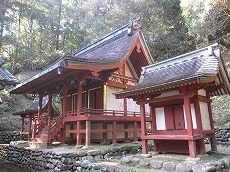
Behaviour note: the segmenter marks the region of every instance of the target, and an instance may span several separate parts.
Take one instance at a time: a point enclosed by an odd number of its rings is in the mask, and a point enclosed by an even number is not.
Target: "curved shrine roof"
[[[19,82],[8,70],[3,67],[4,61],[2,60],[0,60],[0,84],[5,85],[11,85],[19,83]]]
[[[230,86],[229,82],[229,78],[225,69],[224,65],[220,56],[220,51],[216,44],[185,54],[174,58],[163,61],[162,62],[147,66],[142,68],[142,73],[138,84],[134,88],[115,93],[118,98],[126,97],[130,97],[131,95],[140,94],[144,94],[145,91],[160,89],[167,86],[174,85],[180,83],[185,83],[190,81],[194,81],[197,83],[206,83],[213,82],[213,78],[217,76],[219,71],[221,71],[223,77],[220,81],[224,81],[227,86],[225,90],[224,89],[225,93],[229,93]]]

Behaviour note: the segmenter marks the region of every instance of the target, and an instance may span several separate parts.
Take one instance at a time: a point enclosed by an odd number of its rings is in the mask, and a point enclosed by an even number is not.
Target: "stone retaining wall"
[[[18,131],[6,131],[4,132],[0,132],[0,144],[9,144],[11,140],[12,141],[16,141],[20,140],[20,132]],[[230,128],[225,128],[227,129],[217,129],[216,136],[217,140],[217,144],[228,145],[230,145]],[[28,136],[26,135],[25,134],[23,139],[26,140],[28,139]]]
[[[135,154],[141,152],[141,145],[133,146],[129,146],[118,148],[111,147],[106,149],[98,150],[77,150],[73,153],[56,153],[51,151],[47,152],[39,150],[32,150],[27,147],[15,146],[6,144],[2,144],[0,147],[0,158],[5,159],[7,163],[13,164],[21,168],[32,172],[49,171],[62,171],[66,172],[77,171],[81,171],[84,169],[91,169],[103,171],[111,171],[110,167],[111,168],[115,168],[114,167],[103,165],[103,162],[107,160],[111,157],[118,156],[122,156],[126,154]]]
[[[20,140],[20,131],[3,131],[5,132],[0,132],[0,144],[8,144],[12,141],[16,141]],[[28,138],[27,134],[26,136],[25,134],[23,137],[24,140],[27,140]]]
[[[230,128],[225,128],[227,129],[218,129],[216,133],[216,136],[217,144],[228,145],[230,145]]]

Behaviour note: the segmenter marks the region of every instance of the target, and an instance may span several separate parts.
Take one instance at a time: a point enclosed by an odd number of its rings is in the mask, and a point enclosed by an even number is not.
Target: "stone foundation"
[[[8,144],[12,141],[16,141],[20,140],[20,131],[3,131],[5,132],[0,132],[0,144]],[[23,140],[28,140],[28,135],[24,135],[23,138]]]
[[[0,147],[0,158],[5,159],[6,163],[13,164],[21,168],[32,172],[49,171],[63,171],[67,172],[80,170],[85,169],[92,169],[104,171],[110,171],[105,168],[111,168],[101,164],[105,161],[108,160],[112,157],[121,157],[127,154],[135,154],[141,152],[141,145],[121,147],[119,148],[111,147],[106,149],[98,150],[87,150],[89,151],[81,150],[77,150],[73,153],[57,153],[50,151],[32,150],[31,148],[5,144],[1,144]],[[151,147],[153,146],[148,146]]]

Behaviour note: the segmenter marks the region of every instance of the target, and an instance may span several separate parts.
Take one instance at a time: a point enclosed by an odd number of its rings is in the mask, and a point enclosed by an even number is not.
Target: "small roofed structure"
[[[3,67],[4,62],[5,64],[4,60],[0,60],[0,84],[3,89],[6,85],[15,85],[19,83],[19,82],[7,69]]]
[[[142,138],[142,147],[143,153],[147,153],[147,140],[154,140],[154,150],[161,152],[189,153],[191,158],[195,158],[197,154],[204,154],[205,152],[204,138],[211,138],[211,147],[213,151],[216,151],[216,142],[215,133],[211,109],[211,97],[229,94],[230,90],[230,85],[229,78],[218,45],[215,44],[210,46],[152,65],[147,66],[142,68],[142,73],[139,82],[134,88],[115,93],[116,98],[131,98],[140,104]],[[152,120],[151,127],[151,134],[147,135],[146,131],[147,129],[146,125],[145,104],[149,104],[151,109],[151,116]]]
[[[28,135],[28,140],[31,140],[34,136],[36,132],[36,125],[34,125],[39,123],[38,119],[39,103],[39,99],[37,98],[35,98],[32,104],[28,107],[20,111],[15,112],[13,115],[17,115],[21,116],[22,120],[21,125],[20,140],[24,139],[23,138],[23,135]],[[46,96],[42,98],[42,102],[41,111],[43,114],[44,115],[40,116],[40,120],[45,120],[46,116],[47,116],[48,108],[48,96]],[[29,122],[28,131],[24,131],[24,122],[25,118],[29,118]],[[54,103],[52,103],[52,109],[55,114],[54,116],[58,116],[60,112],[58,110]]]

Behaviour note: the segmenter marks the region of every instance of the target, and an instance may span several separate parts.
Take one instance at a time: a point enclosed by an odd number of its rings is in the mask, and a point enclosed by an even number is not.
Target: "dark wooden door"
[[[185,129],[184,114],[183,109],[183,105],[175,105],[173,106],[175,121],[175,129],[178,130]]]
[[[89,107],[95,109],[103,109],[103,94],[102,87],[96,89],[90,90],[89,95]]]
[[[172,106],[168,106],[164,107],[165,118],[166,130],[180,130],[185,129],[184,114],[183,109],[183,105],[170,105]]]

